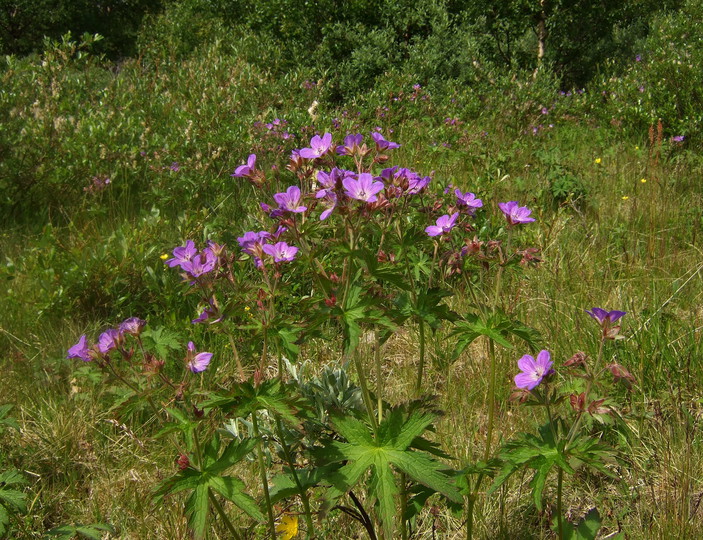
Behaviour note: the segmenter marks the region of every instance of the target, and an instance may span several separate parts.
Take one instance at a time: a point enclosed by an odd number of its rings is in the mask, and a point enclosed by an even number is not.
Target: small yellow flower
[[[622,195],[622,200],[625,201],[629,199],[629,196],[625,196],[627,195],[623,196]]]
[[[159,257],[163,260],[164,260],[168,259],[169,255],[167,254],[163,254]]]
[[[635,150],[639,150],[639,146],[635,146]]]
[[[596,164],[600,164],[602,161],[603,160],[599,157],[600,158],[596,158],[594,162]]]
[[[244,310],[248,312],[249,310],[250,312],[250,307],[248,306],[246,306],[245,305]]]
[[[642,183],[646,183],[647,181],[647,179],[645,178],[641,178],[640,182]]]
[[[294,515],[284,515],[281,520],[281,521],[276,527],[276,532],[281,534],[280,535],[281,540],[290,540],[295,537],[298,533],[298,517]]]

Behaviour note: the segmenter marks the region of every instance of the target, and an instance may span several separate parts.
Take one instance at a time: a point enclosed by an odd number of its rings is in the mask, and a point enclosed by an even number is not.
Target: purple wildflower
[[[279,205],[280,210],[296,213],[301,213],[306,211],[307,207],[300,205],[301,199],[301,190],[296,186],[291,186],[283,193],[278,193],[274,194],[273,198]]]
[[[206,248],[203,252],[192,259],[192,260],[184,262],[180,267],[187,273],[196,278],[212,271],[215,267],[218,261],[218,259],[210,249]]]
[[[371,135],[374,140],[379,151],[387,150],[399,148],[400,144],[386,140],[381,133],[375,132],[371,134]]]
[[[449,233],[454,227],[459,214],[460,213],[456,212],[451,215],[453,216],[445,215],[439,217],[436,221],[436,225],[432,226],[428,226],[425,230],[428,235],[433,237]]]
[[[274,258],[274,262],[276,263],[293,261],[298,251],[298,248],[294,246],[290,246],[285,242],[279,242],[273,245],[269,244],[263,245],[263,251]]]
[[[673,136],[672,139],[673,142],[679,143],[684,141],[685,137],[684,135],[676,135],[678,136]]]
[[[222,315],[219,310],[217,303],[214,297],[213,297],[208,300],[208,306],[203,309],[199,316],[191,321],[192,324],[202,323],[212,319],[209,324],[213,324],[218,322],[222,319]]]
[[[98,342],[98,349],[102,354],[106,354],[110,351],[118,346],[121,340],[121,336],[119,332],[115,329],[111,328],[102,333],[99,337]]]
[[[127,334],[135,336],[139,336],[141,332],[146,324],[146,321],[141,319],[137,317],[131,317],[124,320],[119,326],[118,330],[119,334],[123,335]]]
[[[180,266],[184,263],[190,260],[197,255],[197,250],[193,241],[187,240],[184,246],[174,248],[173,253],[174,257],[165,262],[171,267]]]
[[[592,311],[586,310],[586,311],[593,319],[597,320],[600,325],[611,324],[615,322],[625,315],[627,312],[615,310],[607,311],[601,308],[595,307],[590,310]]]
[[[382,181],[374,181],[374,177],[369,173],[362,173],[358,175],[358,179],[354,179],[349,177],[343,179],[342,183],[347,196],[354,199],[367,202],[377,202],[376,194],[385,188]]]
[[[317,135],[313,136],[310,142],[310,147],[299,149],[299,157],[306,159],[315,159],[321,157],[329,151],[332,143],[332,137],[331,133],[326,133],[321,137]]]
[[[337,206],[338,200],[337,195],[333,192],[330,191],[326,193],[325,198],[329,204],[327,208],[321,213],[320,218],[321,221],[327,219],[331,214]]]
[[[74,345],[68,349],[66,359],[80,359],[85,362],[91,361],[93,358],[90,352],[90,349],[87,345],[87,339],[85,334],[80,337],[78,342]]]
[[[186,366],[194,373],[199,373],[205,370],[208,366],[214,353],[206,352],[195,353],[195,344],[191,341],[188,344],[188,351],[186,357]]]
[[[543,350],[538,353],[536,361],[531,355],[524,355],[518,362],[518,366],[521,372],[514,377],[515,385],[519,388],[530,391],[540,384],[544,378],[555,372],[552,368],[553,363],[549,351]]]
[[[517,201],[511,201],[504,203],[498,203],[499,207],[506,217],[509,225],[513,225],[533,222],[536,220],[530,217],[531,211],[527,206],[520,207]]]
[[[247,165],[242,165],[236,168],[234,173],[230,175],[233,177],[244,177],[244,178],[252,176],[255,170],[256,160],[256,154],[250,154],[247,161]]]
[[[409,195],[417,194],[427,187],[431,180],[429,176],[422,177],[418,174],[414,174],[409,176],[408,183],[408,187],[405,193]]]
[[[246,253],[254,255],[259,255],[265,239],[272,237],[270,233],[266,231],[259,231],[258,233],[253,231],[247,231],[242,237],[238,237],[237,240],[242,250]]]
[[[476,198],[475,194],[470,192],[462,193],[459,189],[455,189],[455,194],[457,198],[457,204],[460,206],[465,206],[469,215],[474,215],[475,211],[483,206],[482,200],[477,198]]]
[[[356,153],[360,148],[362,144],[363,138],[362,134],[348,134],[344,140],[344,144],[336,147],[337,154],[342,155],[352,155]]]

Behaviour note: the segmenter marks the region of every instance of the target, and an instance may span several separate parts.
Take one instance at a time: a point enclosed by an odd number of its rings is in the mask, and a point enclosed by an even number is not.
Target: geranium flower
[[[129,334],[135,336],[139,336],[142,330],[146,324],[146,321],[141,319],[137,317],[131,317],[124,320],[119,326],[118,331],[120,335]]]
[[[78,342],[74,345],[68,349],[66,359],[79,359],[85,362],[91,361],[93,358],[90,352],[90,349],[87,345],[87,339],[85,334],[80,337]]]
[[[242,177],[244,178],[252,176],[255,170],[256,160],[256,154],[250,154],[247,161],[247,165],[242,165],[236,168],[234,173],[230,175],[233,177]]]
[[[521,372],[514,377],[515,385],[519,388],[531,391],[540,384],[545,377],[553,373],[551,357],[549,351],[543,350],[538,353],[536,361],[531,355],[524,355],[518,362],[518,366]]]
[[[205,352],[196,353],[194,344],[191,340],[188,344],[188,350],[186,356],[186,366],[194,373],[199,373],[207,369],[213,355],[213,353]]]
[[[106,354],[113,349],[117,347],[121,340],[121,336],[117,330],[112,328],[107,330],[100,335],[98,339],[98,349],[102,354]]]
[[[518,224],[533,222],[536,220],[530,217],[531,211],[527,206],[520,207],[517,201],[511,201],[504,203],[498,203],[499,207],[504,214],[510,226]]]
[[[279,242],[273,245],[269,244],[263,245],[263,252],[273,257],[276,263],[293,261],[298,251],[298,248],[294,246],[290,246],[285,242]]]
[[[389,149],[395,149],[400,147],[400,144],[386,140],[381,133],[373,132],[371,135],[375,142],[378,150],[381,151]]]
[[[166,260],[166,264],[170,267],[181,266],[185,262],[190,261],[198,252],[193,241],[187,240],[184,246],[177,247],[173,249],[173,258]]]
[[[614,323],[624,316],[626,312],[617,310],[607,311],[601,308],[594,307],[590,311],[586,310],[586,312],[595,320],[599,323],[602,329],[602,335],[604,339],[620,339],[623,337],[618,335],[620,330],[621,326]]]
[[[470,192],[462,193],[459,189],[455,189],[455,194],[457,198],[457,205],[467,207],[467,213],[473,216],[475,212],[478,208],[482,208],[483,204],[481,199],[476,198],[475,194]]]
[[[310,147],[300,149],[298,154],[301,158],[308,159],[315,159],[321,157],[329,151],[332,143],[332,137],[331,133],[326,133],[321,137],[317,135],[313,136],[310,142]]]
[[[445,215],[442,216],[436,220],[436,225],[432,226],[428,226],[425,230],[428,235],[433,237],[449,233],[454,227],[459,214],[460,213],[456,212],[451,215],[453,216]]]
[[[277,193],[273,195],[274,200],[278,203],[281,210],[297,213],[301,213],[306,211],[307,207],[301,205],[301,190],[296,186],[290,186],[284,193]]]
[[[344,144],[336,147],[336,151],[338,155],[352,155],[358,151],[362,144],[363,140],[363,136],[360,134],[348,134],[344,140]]]
[[[354,199],[369,202],[377,202],[376,194],[385,188],[382,181],[374,181],[374,177],[369,173],[362,173],[358,175],[358,179],[348,178],[344,178],[342,182],[347,196]]]

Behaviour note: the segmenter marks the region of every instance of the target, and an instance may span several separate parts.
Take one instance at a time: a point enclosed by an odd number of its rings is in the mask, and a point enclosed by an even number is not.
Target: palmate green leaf
[[[201,483],[201,473],[193,468],[188,468],[169,478],[161,482],[154,490],[153,496],[156,503],[160,503],[164,496],[174,494],[184,490],[195,489],[196,486]]]
[[[393,538],[394,522],[396,507],[395,499],[399,492],[394,480],[393,473],[390,467],[386,452],[376,452],[373,463],[374,473],[371,478],[370,493],[376,498],[379,516],[385,533],[385,538]]]
[[[201,540],[205,538],[207,531],[207,525],[209,513],[209,485],[205,482],[201,482],[195,488],[186,501],[185,506],[185,511],[188,521],[188,525],[192,532],[195,540]]]
[[[564,540],[595,540],[602,523],[600,515],[597,509],[593,508],[582,518],[575,527],[570,522],[563,521],[563,536]],[[558,521],[555,515],[552,524],[553,530],[558,531]],[[613,538],[621,538],[619,535]]]
[[[536,507],[540,512],[542,509],[542,495],[547,477],[555,462],[545,459],[542,463],[538,465],[534,476],[531,482],[531,486],[533,491],[533,499]]]
[[[241,417],[245,417],[260,410],[266,410],[281,417],[290,423],[296,426],[300,425],[302,419],[299,415],[304,412],[307,405],[297,392],[295,385],[290,384],[286,385],[278,379],[270,379],[261,383],[258,387],[247,381],[235,385],[230,396],[214,396],[202,405],[207,409],[217,407],[228,413]]]
[[[234,440],[229,443],[219,458],[211,465],[207,467],[207,471],[216,475],[228,469],[246,457],[256,447],[256,439],[250,438],[239,440]]]
[[[449,476],[443,472],[447,468],[442,464],[434,460],[428,456],[417,452],[405,452],[394,450],[386,450],[390,460],[396,467],[404,472],[414,480],[442,494],[454,502],[461,503],[463,499],[457,488],[451,481]]]
[[[234,504],[254,519],[258,521],[264,521],[265,518],[259,507],[253,498],[249,495],[245,493],[245,484],[237,478],[231,477],[210,476],[208,480],[207,485],[212,489]]]
[[[369,472],[370,476],[369,494],[376,500],[379,518],[388,537],[392,538],[393,520],[397,506],[396,497],[399,491],[395,482],[394,469],[404,472],[412,479],[457,502],[463,501],[461,495],[445,471],[446,466],[436,460],[429,454],[411,449],[410,445],[429,427],[437,415],[420,409],[413,410],[407,417],[401,408],[390,409],[374,435],[369,427],[357,419],[344,417],[338,414],[333,416],[332,423],[349,442],[331,441],[323,448],[315,451],[319,460],[327,464],[346,461],[345,465],[325,479],[332,485],[325,494],[326,506],[331,506],[333,502],[361,481]]]
[[[269,493],[273,505],[284,499],[298,495],[299,491],[291,472],[285,472],[274,477],[271,481],[271,485]],[[340,468],[336,463],[311,469],[296,469],[296,474],[301,485],[304,490],[308,489],[319,484],[326,479]]]

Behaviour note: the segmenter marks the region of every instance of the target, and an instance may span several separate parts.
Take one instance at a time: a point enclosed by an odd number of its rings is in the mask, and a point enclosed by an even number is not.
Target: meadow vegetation
[[[0,427],[0,537],[15,538],[495,538],[694,538],[703,536],[702,359],[703,94],[703,5],[700,1],[609,3],[599,13],[558,1],[545,12],[526,2],[347,2],[227,2],[136,2],[120,33],[76,36],[93,23],[65,22],[75,33],[38,39],[50,26],[0,41],[7,55],[0,60]],[[537,57],[540,23],[549,29],[544,56]]]

